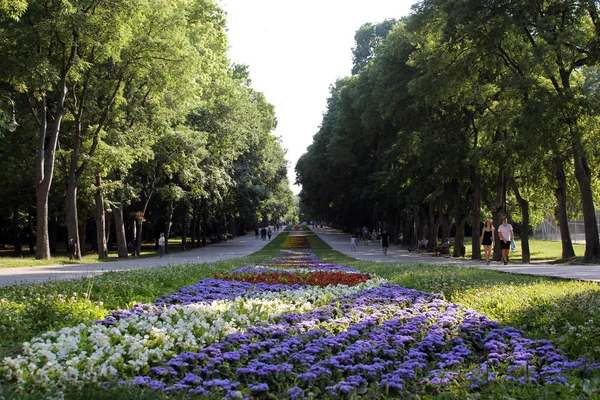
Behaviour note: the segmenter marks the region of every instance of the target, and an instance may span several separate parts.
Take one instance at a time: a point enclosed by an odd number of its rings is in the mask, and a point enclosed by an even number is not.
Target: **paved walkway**
[[[230,241],[168,255],[164,257],[134,258],[104,263],[12,268],[0,268],[0,286],[30,282],[41,282],[49,280],[68,279],[90,276],[110,271],[150,268],[158,266],[193,263],[211,262],[245,256],[253,253],[263,248],[267,242],[255,239],[253,232],[247,235],[238,237]],[[396,263],[413,263],[468,266],[514,273],[596,281],[600,281],[600,265],[590,265],[510,264],[505,266],[494,261],[488,268],[484,262],[452,257],[440,257],[408,251],[396,246],[390,246],[387,256],[383,256],[381,246],[360,244],[355,252],[350,252],[350,235],[332,228],[325,227],[312,230],[335,250],[360,260]]]
[[[351,257],[361,260],[400,263],[413,263],[447,265],[457,265],[490,269],[506,272],[531,275],[538,275],[583,280],[600,281],[600,265],[580,264],[512,264],[504,265],[498,262],[492,262],[490,266],[486,266],[484,261],[475,261],[461,258],[441,257],[415,252],[409,252],[405,249],[397,246],[389,246],[388,255],[384,256],[380,244],[365,245],[361,242],[356,248],[357,252],[350,252],[350,241],[351,235],[332,228],[325,227],[323,228],[316,228],[312,230],[334,249]]]
[[[237,237],[230,241],[167,255],[161,258],[157,257],[133,258],[111,262],[89,264],[59,265],[11,268],[0,268],[0,286],[22,283],[41,282],[52,280],[72,279],[100,274],[109,271],[119,271],[149,268],[168,265],[212,262],[245,256],[249,255],[263,248],[269,242],[261,240],[256,240],[253,231],[246,235]],[[272,239],[279,234],[274,232]]]

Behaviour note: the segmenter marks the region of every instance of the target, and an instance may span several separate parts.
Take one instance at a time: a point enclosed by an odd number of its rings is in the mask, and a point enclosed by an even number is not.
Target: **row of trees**
[[[312,144],[296,165],[297,182],[302,185],[301,204],[311,218],[328,219],[347,229],[383,221],[412,240],[428,235],[430,247],[436,246],[439,231],[448,238],[451,225],[455,226],[455,256],[459,253],[464,242],[465,226],[473,228],[473,259],[480,259],[479,229],[482,219],[492,219],[497,227],[503,215],[519,222],[524,263],[530,260],[528,236],[530,227],[546,215],[553,214],[560,224],[564,259],[574,256],[567,221],[571,218],[583,216],[585,223],[585,262],[600,262],[600,245],[595,211],[599,203],[600,153],[598,124],[600,113],[600,18],[598,1],[579,1],[424,0],[414,6],[411,15],[400,21],[389,20],[376,25],[365,24],[357,31],[353,75],[333,84],[327,110]]]
[[[4,130],[0,143],[0,231],[11,231],[16,251],[20,252],[20,239],[23,229],[35,238],[35,258],[50,259],[58,225],[66,224],[67,239],[79,259],[87,221],[95,219],[95,243],[100,259],[107,256],[107,236],[114,231],[119,257],[127,257],[127,241],[133,237],[139,254],[143,237],[150,238],[158,233],[142,236],[145,221],[168,237],[173,225],[179,227],[185,243],[190,231],[193,244],[209,232],[242,231],[261,222],[288,219],[295,202],[286,177],[287,164],[280,140],[271,134],[276,124],[274,110],[261,93],[253,91],[246,66],[232,65],[226,56],[227,44],[224,13],[213,0],[125,0],[25,1],[0,1],[0,95],[14,101],[20,126],[15,133]],[[8,106],[0,100],[2,110]]]

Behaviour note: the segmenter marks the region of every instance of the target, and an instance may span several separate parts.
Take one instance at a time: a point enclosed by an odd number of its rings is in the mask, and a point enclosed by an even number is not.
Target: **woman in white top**
[[[501,241],[501,248],[504,265],[506,265],[508,261],[508,255],[511,243],[514,239],[514,235],[512,225],[507,223],[507,217],[502,217],[502,223],[498,229],[498,233]]]

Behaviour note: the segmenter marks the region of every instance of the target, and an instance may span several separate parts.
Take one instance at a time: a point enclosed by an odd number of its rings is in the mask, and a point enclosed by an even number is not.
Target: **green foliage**
[[[0,142],[0,153],[5,164],[0,175],[2,189],[0,207],[4,215],[23,213],[36,206],[33,180],[36,174],[55,178],[49,199],[50,218],[64,218],[65,186],[78,204],[67,212],[68,230],[74,231],[78,225],[95,214],[120,205],[125,211],[126,223],[132,223],[127,214],[131,210],[148,210],[153,216],[153,221],[167,219],[177,222],[178,233],[191,230],[190,218],[208,233],[221,232],[234,223],[241,232],[261,219],[280,220],[293,207],[292,196],[286,177],[287,164],[280,140],[271,135],[276,121],[273,107],[262,94],[252,89],[247,66],[231,65],[226,56],[227,42],[225,14],[214,0],[136,1],[121,0],[108,3],[79,1],[42,3],[13,1],[0,1],[0,48],[7,66],[0,71],[0,92],[15,100],[20,133]],[[46,147],[51,141],[37,138],[44,123],[48,126],[47,138],[55,131],[59,137],[55,163],[36,168],[35,144],[39,143],[38,154],[55,151]],[[175,215],[164,216],[163,202],[171,202]],[[9,228],[7,218],[0,221],[0,232],[5,239]],[[65,92],[64,110],[59,99]],[[150,229],[162,229],[155,222]],[[40,120],[40,115],[47,115],[47,121]]]
[[[304,188],[299,196],[307,219],[323,219],[350,232],[366,223],[371,229],[381,221],[414,241],[427,235],[435,243],[441,227],[445,237],[453,223],[458,233],[466,223],[478,232],[480,220],[492,217],[497,226],[501,215],[507,215],[512,223],[521,223],[520,232],[523,236],[548,215],[566,215],[570,218],[584,218],[587,231],[586,262],[600,258],[600,248],[593,210],[599,205],[593,188],[598,187],[598,130],[596,122],[599,114],[596,85],[598,62],[595,29],[599,4],[551,1],[538,5],[527,2],[441,0],[420,2],[410,16],[400,22],[386,21],[379,25],[365,24],[356,32],[353,76],[340,79],[332,86],[323,121],[310,146],[296,165],[297,181]]]

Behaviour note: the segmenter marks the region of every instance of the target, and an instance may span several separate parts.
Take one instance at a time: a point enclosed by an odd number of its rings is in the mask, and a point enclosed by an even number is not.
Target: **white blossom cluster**
[[[22,389],[32,386],[39,388],[62,387],[87,382],[97,382],[111,376],[131,376],[185,351],[195,351],[204,346],[219,340],[228,334],[245,331],[247,327],[262,321],[272,321],[279,315],[286,313],[303,313],[313,310],[338,298],[380,286],[387,281],[380,278],[374,278],[364,283],[349,287],[345,285],[331,285],[324,288],[315,286],[279,292],[266,292],[253,297],[239,297],[232,300],[218,300],[211,303],[169,307],[159,314],[149,313],[120,319],[113,325],[96,324],[92,325],[81,324],[77,326],[49,332],[24,345],[23,354],[14,358],[5,358],[0,365],[0,373],[5,379],[17,382]]]

